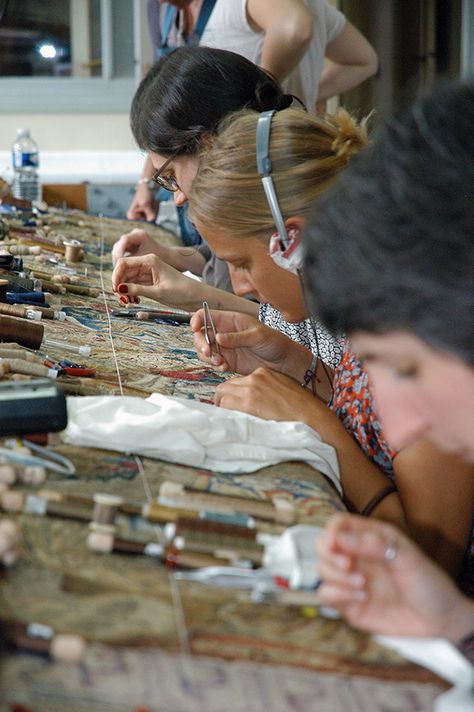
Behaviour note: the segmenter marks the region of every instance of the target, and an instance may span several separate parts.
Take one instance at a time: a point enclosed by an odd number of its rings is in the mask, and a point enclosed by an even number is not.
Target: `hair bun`
[[[359,125],[356,121],[347,111],[341,108],[335,115],[328,117],[328,121],[333,125],[336,130],[336,136],[331,144],[331,148],[337,157],[349,157],[363,146],[367,144],[367,137],[366,118]]]
[[[276,107],[277,110],[283,110],[289,107],[290,107],[293,102],[294,98],[292,95],[288,94],[282,94],[278,99]]]

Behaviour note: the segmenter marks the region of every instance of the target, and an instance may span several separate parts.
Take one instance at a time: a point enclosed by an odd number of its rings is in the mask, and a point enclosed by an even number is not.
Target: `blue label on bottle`
[[[13,165],[14,169],[25,167],[33,167],[37,168],[39,164],[39,158],[37,152],[33,152],[29,153],[25,152],[13,151]]]

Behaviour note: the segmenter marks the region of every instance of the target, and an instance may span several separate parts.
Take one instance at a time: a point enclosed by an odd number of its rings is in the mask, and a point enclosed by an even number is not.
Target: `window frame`
[[[125,78],[113,78],[113,45],[112,38],[114,5],[112,0],[100,0],[101,12],[101,43],[102,77],[10,77],[0,78],[0,95],[2,99],[2,113],[120,113],[129,111],[131,98],[149,62],[145,56],[146,48],[146,9],[145,0],[133,0],[133,76]]]

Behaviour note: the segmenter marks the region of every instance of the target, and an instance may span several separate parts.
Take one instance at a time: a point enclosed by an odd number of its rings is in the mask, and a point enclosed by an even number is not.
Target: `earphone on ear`
[[[271,175],[272,166],[269,156],[269,144],[272,118],[276,110],[262,112],[259,117],[256,130],[256,152],[257,170],[262,179],[262,183],[273,218],[278,231],[282,250],[286,250],[290,244],[289,238],[281,211],[279,206],[273,181]]]

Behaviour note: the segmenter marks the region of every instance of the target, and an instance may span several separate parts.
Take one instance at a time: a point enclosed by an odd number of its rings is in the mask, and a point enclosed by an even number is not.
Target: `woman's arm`
[[[245,299],[228,292],[210,286],[183,274],[155,254],[146,254],[141,256],[121,258],[117,261],[112,276],[112,289],[121,295],[136,298],[141,296],[190,311],[194,311],[202,307],[203,301],[207,301],[212,308],[237,310],[254,316],[258,314],[258,305]],[[174,248],[179,251],[183,248]]]
[[[292,420],[304,422],[319,433],[323,441],[333,446],[337,453],[343,491],[346,499],[355,510],[361,512],[373,498],[389,484],[387,478],[377,466],[370,461],[334,413],[317,397],[308,389],[302,388],[300,384],[294,380],[269,369],[259,368],[247,377],[227,381],[217,387],[215,398],[216,404],[223,407],[243,411],[266,419],[279,420]],[[372,511],[372,516],[392,523],[404,529],[407,527],[399,495],[395,492],[384,498]]]
[[[313,37],[313,15],[301,0],[251,0],[247,0],[247,20],[254,31],[265,33],[262,50],[260,65],[281,81],[295,68],[305,53]]]
[[[318,101],[324,101],[332,96],[348,91],[376,73],[378,66],[378,60],[376,52],[363,35],[347,20],[341,33],[326,47],[326,58],[330,61],[321,73],[318,95]]]
[[[136,186],[136,192],[131,204],[127,212],[127,218],[131,220],[145,220],[149,222],[155,222],[159,208],[159,204],[156,199],[156,195],[158,188],[152,190],[149,186],[149,182],[154,172],[154,167],[148,155],[143,169],[141,177]]]
[[[423,550],[450,574],[455,575],[459,573],[466,548],[470,540],[474,518],[474,467],[459,458],[440,451],[436,446],[427,441],[420,441],[398,453],[394,460],[394,471],[399,493],[409,530],[413,538]]]

